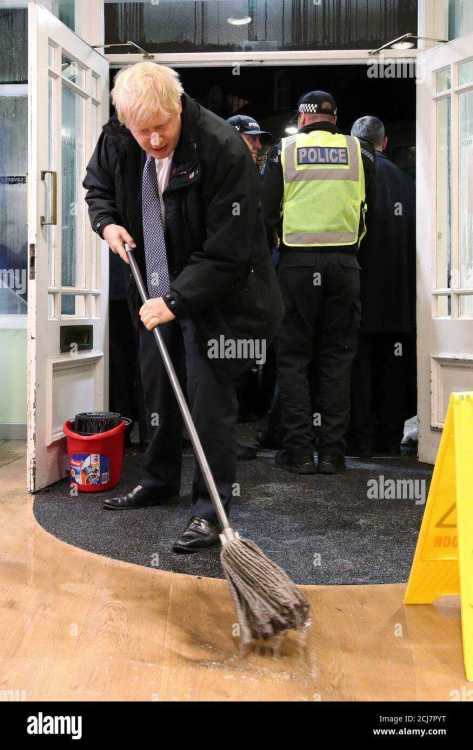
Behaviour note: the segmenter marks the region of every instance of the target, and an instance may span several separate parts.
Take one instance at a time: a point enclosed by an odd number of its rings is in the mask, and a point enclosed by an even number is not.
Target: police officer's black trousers
[[[350,418],[350,384],[352,363],[356,352],[360,320],[360,292],[359,265],[356,256],[332,251],[302,252],[287,250],[281,256],[278,274],[286,308],[286,314],[276,341],[278,381],[280,391],[283,446],[290,461],[305,461],[313,455],[313,426],[320,423],[319,452],[341,454],[345,453],[345,438]],[[310,372],[312,363],[317,387],[316,395],[317,413],[312,410]]]
[[[238,411],[236,392],[234,384],[221,384],[215,377],[208,359],[198,343],[193,322],[187,318],[160,326],[160,330],[182,386],[186,377],[188,402],[195,425],[225,508],[229,512],[236,471],[236,427]],[[139,355],[147,414],[153,431],[151,440],[145,455],[145,466],[148,476],[139,482],[144,486],[155,488],[160,491],[169,490],[171,494],[178,494],[181,482],[182,436],[182,419],[173,391],[161,360],[154,335],[142,326],[140,330],[140,342]],[[217,521],[201,472],[196,464],[192,489],[192,514],[213,522]]]

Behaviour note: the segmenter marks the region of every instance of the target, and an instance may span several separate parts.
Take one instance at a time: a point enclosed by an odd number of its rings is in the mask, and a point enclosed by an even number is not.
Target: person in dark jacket
[[[314,473],[313,448],[313,426],[320,426],[317,472],[330,475],[345,469],[345,437],[349,426],[351,365],[356,352],[360,316],[358,244],[364,229],[365,206],[371,202],[374,154],[371,146],[337,132],[337,108],[333,97],[328,92],[312,91],[303,96],[298,103],[298,134],[282,140],[268,160],[265,171],[263,197],[269,244],[273,244],[274,231],[281,239],[278,272],[286,308],[285,318],[276,339],[277,379],[279,389],[283,448],[276,455],[277,464],[289,471],[302,474]],[[317,410],[313,408],[314,383],[317,384]]]
[[[405,419],[412,415],[408,413],[408,392],[410,372],[415,364],[413,353],[415,345],[415,194],[413,181],[386,157],[384,152],[388,143],[383,122],[376,117],[366,116],[357,120],[352,127],[352,134],[371,142],[376,151],[375,177],[376,183],[376,198],[371,213],[370,230],[360,247],[362,317],[358,352],[354,361],[352,382],[351,453],[367,458],[375,452],[399,454]]]
[[[273,347],[271,346],[267,353],[268,360],[262,365],[253,367],[243,375],[238,384],[237,393],[239,404],[239,421],[255,420],[265,412],[265,403],[268,399],[266,393],[262,391],[261,385],[266,383],[265,374],[273,358]],[[249,150],[256,167],[259,171],[259,161],[263,145],[269,143],[272,135],[267,131],[262,130],[258,122],[252,116],[236,114],[225,121],[237,131]],[[254,445],[238,442],[238,460],[256,459],[257,455],[257,449]]]
[[[125,242],[132,248],[151,297],[143,306],[130,276],[129,304],[140,335],[139,355],[147,412],[155,430],[146,454],[146,475],[130,494],[106,502],[108,508],[123,509],[155,504],[179,493],[181,473],[182,421],[152,333],[158,324],[182,383],[185,365],[189,406],[221,497],[228,512],[235,487],[237,402],[234,383],[248,365],[264,356],[265,345],[279,325],[284,310],[266,242],[257,175],[250,154],[234,129],[186,95],[174,70],[147,61],[123,69],[116,77],[112,96],[117,113],[104,128],[88,166],[84,183],[92,226],[126,262]],[[219,525],[201,472],[196,468],[192,491],[192,518],[173,548],[178,552],[191,552],[218,542]]]

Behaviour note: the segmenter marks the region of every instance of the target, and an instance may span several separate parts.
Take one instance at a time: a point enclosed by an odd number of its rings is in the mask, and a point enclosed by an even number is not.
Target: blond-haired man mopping
[[[92,227],[126,263],[125,242],[132,248],[151,297],[143,306],[130,279],[129,303],[139,330],[139,358],[148,417],[154,430],[145,458],[145,475],[129,494],[106,500],[105,508],[117,510],[154,505],[180,493],[182,436],[181,417],[151,332],[158,324],[179,376],[186,375],[189,406],[224,504],[229,509],[235,481],[237,404],[234,381],[251,362],[252,348],[239,346],[239,341],[253,342],[255,351],[274,333],[282,317],[282,302],[269,254],[261,212],[258,177],[248,150],[234,129],[184,93],[176,71],[148,61],[125,68],[116,76],[112,97],[117,112],[103,129],[88,167],[84,184]],[[196,468],[192,490],[192,514],[187,526],[173,547],[176,552],[191,552],[218,543],[218,524],[200,471]]]

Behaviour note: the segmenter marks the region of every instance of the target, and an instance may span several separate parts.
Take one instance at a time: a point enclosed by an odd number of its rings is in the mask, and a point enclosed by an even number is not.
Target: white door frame
[[[415,59],[418,52],[415,48],[406,50],[389,50],[385,53],[374,56],[369,54],[370,50],[328,50],[304,51],[228,52],[176,53],[152,53],[145,57],[142,53],[119,54],[105,54],[112,67],[121,67],[139,62],[148,59],[158,63],[172,67],[215,67],[256,66],[267,65],[274,66],[307,65],[346,65],[351,64],[368,66],[386,59],[392,60]]]

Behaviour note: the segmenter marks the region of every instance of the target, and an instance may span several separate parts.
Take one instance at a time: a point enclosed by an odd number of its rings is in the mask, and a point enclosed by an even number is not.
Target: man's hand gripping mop
[[[233,597],[240,626],[241,643],[245,647],[255,640],[267,640],[289,630],[305,630],[310,624],[310,608],[306,598],[284,571],[263,554],[255,543],[241,538],[231,527],[220,497],[185,398],[166,347],[157,326],[153,331],[164,365],[172,386],[200,468],[204,478],[222,530],[220,537],[222,546],[220,558],[222,567]],[[131,269],[143,303],[148,299],[141,275],[132,252],[125,246]]]

